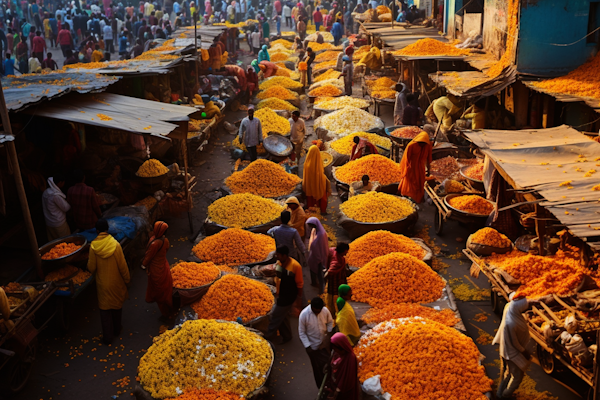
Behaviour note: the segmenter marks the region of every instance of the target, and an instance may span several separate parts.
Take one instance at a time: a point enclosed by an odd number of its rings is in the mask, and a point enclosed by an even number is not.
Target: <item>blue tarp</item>
[[[108,219],[109,228],[108,232],[118,241],[120,241],[126,237],[130,239],[134,238],[137,230],[136,225],[132,218],[126,217],[119,216]],[[97,233],[95,229],[91,229],[78,233],[81,235],[85,236],[89,243],[97,237]]]

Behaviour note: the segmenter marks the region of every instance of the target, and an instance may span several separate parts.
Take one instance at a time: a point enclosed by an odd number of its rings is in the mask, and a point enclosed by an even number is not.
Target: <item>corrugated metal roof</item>
[[[443,87],[450,93],[457,96],[469,99],[491,96],[496,94],[516,81],[517,71],[515,66],[511,65],[505,69],[502,73],[492,79],[484,73],[479,71],[446,71],[433,74],[429,74],[430,79],[434,82]]]

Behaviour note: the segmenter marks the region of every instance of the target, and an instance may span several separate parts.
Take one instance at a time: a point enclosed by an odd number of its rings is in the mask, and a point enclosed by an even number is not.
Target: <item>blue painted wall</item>
[[[590,0],[523,0],[521,3],[519,40],[517,50],[517,68],[519,72],[547,76],[559,76],[576,68],[581,65],[592,56],[596,54],[597,45],[588,43],[584,39],[570,46],[556,46],[551,44],[565,44],[575,42],[587,35]],[[600,23],[600,17],[596,20]]]

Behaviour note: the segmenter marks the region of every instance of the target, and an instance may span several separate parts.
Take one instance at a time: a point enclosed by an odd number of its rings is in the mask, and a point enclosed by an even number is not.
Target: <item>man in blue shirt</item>
[[[11,55],[10,53],[6,53],[6,58],[4,61],[3,66],[4,72],[4,76],[12,75],[16,74],[14,72],[14,60],[11,59]]]
[[[128,43],[127,34],[123,31],[120,38],[119,39],[119,55],[125,58],[126,54],[128,53],[127,48]]]
[[[286,246],[289,250],[289,256],[297,261],[301,261],[300,255],[304,255],[306,259],[306,248],[297,230],[287,224],[291,221],[291,213],[288,211],[283,211],[280,216],[281,224],[268,230],[267,234],[272,236],[275,239],[276,247]]]

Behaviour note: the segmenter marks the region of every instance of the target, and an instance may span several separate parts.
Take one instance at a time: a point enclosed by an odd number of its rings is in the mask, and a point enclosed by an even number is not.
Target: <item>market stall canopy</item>
[[[463,133],[484,152],[504,174],[517,189],[533,189],[546,200],[540,203],[574,234],[583,238],[600,236],[600,191],[592,189],[600,185],[600,168],[600,143],[593,141],[580,132],[566,125],[553,128],[534,130],[503,131],[497,130],[467,131]]]
[[[198,47],[207,50],[214,43],[214,39],[221,34],[224,30],[229,29],[225,26],[198,26],[196,29],[197,34],[200,38],[198,41]],[[189,46],[194,47],[195,42],[194,33],[195,31],[193,26],[191,27],[186,27],[175,41],[174,46],[177,47],[185,47]]]
[[[443,87],[450,93],[456,96],[471,99],[490,96],[494,95],[509,86],[516,81],[517,71],[515,66],[511,65],[503,70],[501,74],[493,78],[480,71],[456,71],[430,74],[429,76],[432,81]]]
[[[104,76],[88,72],[76,72],[70,71],[66,72],[43,74],[30,74],[12,77],[2,77],[2,85],[7,107],[9,111],[18,111],[43,101],[64,95],[71,92],[86,93],[91,93],[104,91],[107,87],[117,82],[120,78]]]
[[[164,137],[179,127],[175,122],[184,122],[189,120],[189,116],[199,111],[192,107],[174,105],[108,93],[100,94],[78,95],[67,96],[59,100],[26,110],[25,112],[33,115],[119,130],[141,134],[149,134]]]
[[[583,102],[595,111],[595,112],[600,113],[600,102],[598,99],[590,97],[585,97],[555,92],[534,85],[535,81],[522,81],[528,88],[534,91],[541,93],[547,94],[553,97],[558,101],[566,103],[579,102]]]
[[[432,27],[427,28],[418,26],[410,27],[405,27],[395,24],[392,28],[389,22],[387,23],[368,23],[363,25],[368,34],[380,37],[386,46],[390,47],[394,50],[399,50],[418,41],[418,40],[428,38],[435,39],[440,41],[446,43],[446,39],[440,36],[437,29]]]

